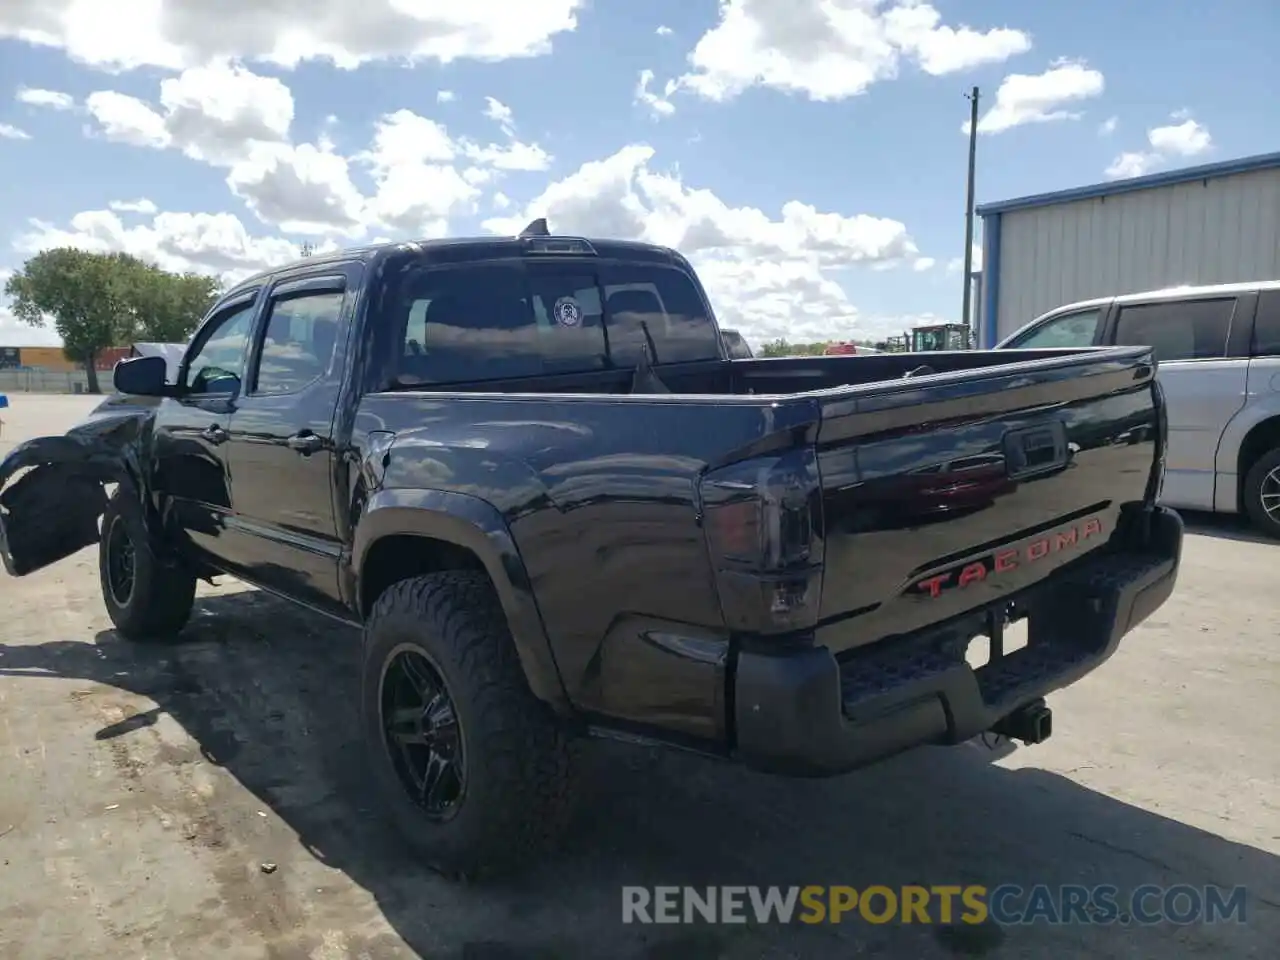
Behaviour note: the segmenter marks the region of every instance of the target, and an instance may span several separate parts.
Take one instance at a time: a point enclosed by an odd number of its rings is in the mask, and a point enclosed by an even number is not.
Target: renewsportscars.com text
[[[1023,886],[1008,884],[990,887],[980,885],[840,886],[792,886],[652,887],[630,886],[622,887],[622,920],[626,924],[735,923],[825,924],[846,922],[924,924],[1104,924],[1128,925],[1242,923],[1246,920],[1246,888],[1142,885],[1125,894],[1116,886]]]

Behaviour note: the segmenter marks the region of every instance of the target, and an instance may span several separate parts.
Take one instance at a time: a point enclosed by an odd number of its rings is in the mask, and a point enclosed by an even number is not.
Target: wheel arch
[[[1237,508],[1243,510],[1244,486],[1247,475],[1251,467],[1270,450],[1280,448],[1280,412],[1276,412],[1254,424],[1242,438],[1238,450],[1236,463],[1237,487],[1236,494]]]
[[[453,492],[394,489],[379,491],[367,502],[356,526],[351,552],[358,615],[364,620],[379,595],[393,583],[421,574],[450,569],[473,569],[485,572],[499,599],[525,675],[533,694],[563,714],[571,709],[525,566],[502,516],[493,505],[477,497]]]

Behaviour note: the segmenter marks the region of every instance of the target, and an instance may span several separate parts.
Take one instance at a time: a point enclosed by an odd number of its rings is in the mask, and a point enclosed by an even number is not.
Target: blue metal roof
[[[1280,168],[1280,152],[1242,158],[1087,186],[979,205],[975,208],[977,214],[982,217],[1016,210],[1108,196],[1135,191],[1260,170]]]

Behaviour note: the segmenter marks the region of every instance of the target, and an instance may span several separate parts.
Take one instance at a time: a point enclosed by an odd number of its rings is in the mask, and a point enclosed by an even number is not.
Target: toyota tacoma
[[[732,359],[697,274],[677,251],[639,243],[553,235],[538,221],[520,236],[393,243],[307,259],[240,282],[212,307],[170,378],[161,355],[121,361],[113,375],[116,392],[67,434],[22,442],[0,463],[0,552],[9,575],[21,577],[96,544],[104,604],[121,637],[176,639],[191,613],[197,581],[225,574],[361,628],[363,672],[346,692],[357,708],[374,783],[392,819],[428,865],[461,876],[510,868],[553,843],[569,814],[576,746],[585,735],[680,747],[793,777],[837,775],[918,746],[956,744],[991,730],[1034,744],[1052,732],[1045,696],[1094,670],[1173,590],[1183,534],[1178,514],[1158,506],[1167,430],[1154,357],[1146,347]],[[1025,620],[1027,644],[1006,650],[1005,629]],[[989,646],[986,665],[969,665],[970,643]]]

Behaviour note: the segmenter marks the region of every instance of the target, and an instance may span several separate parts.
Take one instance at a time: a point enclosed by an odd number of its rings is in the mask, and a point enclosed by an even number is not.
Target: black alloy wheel
[[[449,820],[457,813],[466,791],[466,762],[463,733],[454,704],[439,670],[422,650],[405,644],[388,657],[382,679],[381,712],[384,743],[401,784],[413,802],[433,821]]]
[[[131,537],[123,518],[117,515],[112,517],[107,536],[107,574],[106,579],[112,598],[119,606],[124,607],[128,605],[133,596],[136,582],[136,551]]]

